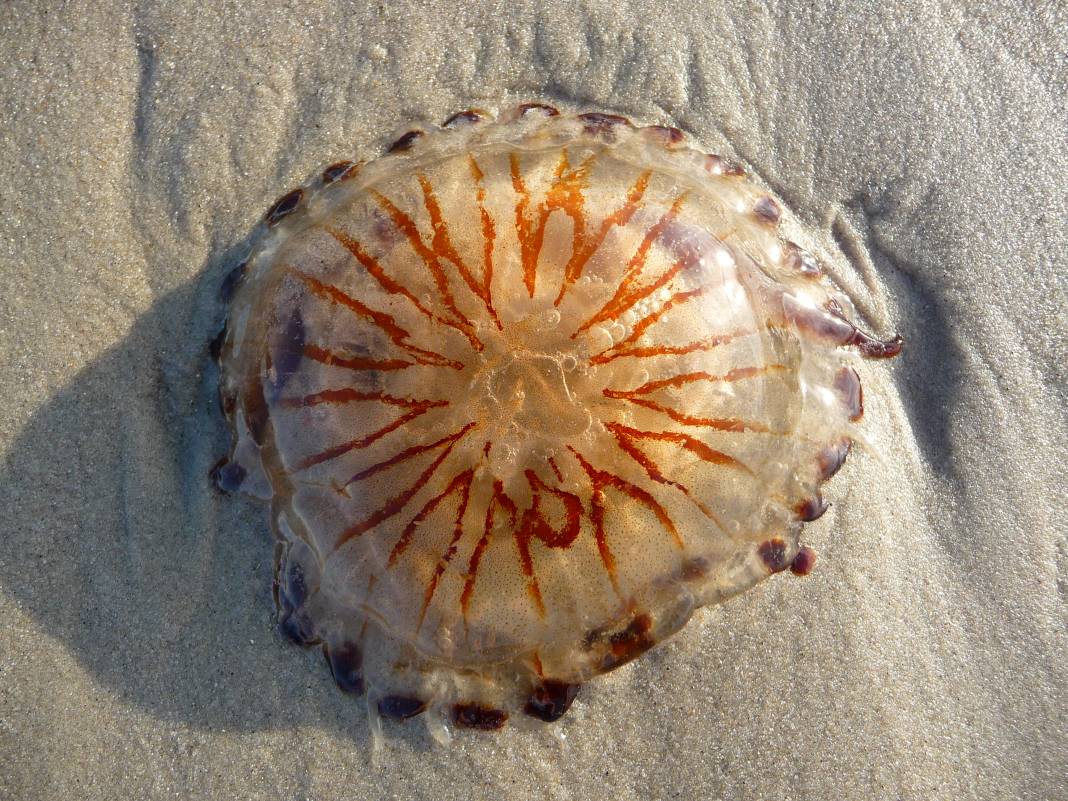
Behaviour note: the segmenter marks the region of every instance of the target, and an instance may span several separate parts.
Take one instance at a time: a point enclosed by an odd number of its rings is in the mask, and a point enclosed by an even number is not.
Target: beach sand
[[[0,26],[0,511],[0,799],[852,799],[1068,799],[1068,413],[1068,13],[1062,3],[857,3],[817,14],[802,0],[782,4],[610,3],[252,3],[3,3]],[[739,160],[825,242],[831,271],[873,331],[906,336],[900,359],[864,366],[869,449],[858,449],[825,492],[833,508],[805,532],[820,561],[806,580],[781,575],[723,606],[701,612],[681,634],[644,658],[586,686],[570,714],[556,726],[459,735],[450,749],[436,747],[421,724],[391,725],[374,768],[363,704],[337,691],[319,655],[285,643],[273,630],[272,544],[262,504],[213,493],[206,475],[228,445],[206,347],[223,318],[215,290],[268,204],[330,161],[375,155],[408,121],[438,121],[469,105],[501,109],[526,99],[680,126],[701,145]]]

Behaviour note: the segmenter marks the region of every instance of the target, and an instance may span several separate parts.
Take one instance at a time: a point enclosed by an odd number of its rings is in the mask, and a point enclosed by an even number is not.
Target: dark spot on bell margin
[[[784,244],[785,260],[788,267],[808,278],[818,278],[822,275],[822,271],[814,257],[795,243],[789,241]]]
[[[322,180],[324,184],[330,184],[349,177],[354,173],[357,166],[354,162],[348,161],[340,161],[325,168],[322,173]]]
[[[279,564],[278,577],[279,583],[276,594],[276,600],[280,610],[284,613],[292,612],[303,606],[308,597],[308,585],[304,569],[301,562],[288,556]]]
[[[745,177],[745,170],[717,154],[706,154],[704,168],[710,173],[736,177]]]
[[[857,329],[850,341],[846,344],[856,345],[861,354],[868,358],[893,358],[899,354],[903,346],[903,337],[897,335],[889,340],[879,340]]]
[[[226,391],[220,388],[219,399],[220,410],[226,419],[231,420],[233,416],[233,413],[236,408],[236,398],[232,392]]]
[[[288,612],[284,611],[280,613],[277,628],[280,634],[295,644],[306,647],[319,643],[320,639],[315,632],[314,624],[302,609],[295,609]]]
[[[298,207],[303,197],[303,190],[298,188],[284,195],[275,202],[270,208],[265,215],[265,221],[267,225],[272,227],[284,218],[294,212]]]
[[[763,562],[771,572],[780,572],[789,566],[786,557],[786,543],[781,537],[773,537],[761,543],[758,547],[758,553]]]
[[[790,568],[795,575],[802,576],[808,575],[812,570],[815,564],[816,558],[815,552],[810,548],[806,546],[802,546],[791,563]]]
[[[357,695],[362,695],[365,689],[362,673],[362,653],[355,643],[347,642],[333,648],[324,644],[323,651],[337,686],[344,692]]]
[[[467,109],[454,114],[444,121],[442,127],[447,128],[456,127],[460,125],[469,124],[479,122],[485,118],[485,114],[481,111],[477,109]]]
[[[452,710],[452,715],[455,722],[459,727],[490,731],[500,729],[505,723],[509,714],[503,710],[490,708],[475,704],[455,704]]]
[[[562,717],[570,708],[578,692],[580,685],[554,680],[546,680],[534,688],[524,708],[526,714],[546,722],[553,722]]]
[[[684,561],[680,569],[680,578],[685,581],[692,581],[703,577],[708,574],[710,565],[709,560],[703,557],[695,557]]]
[[[823,499],[821,495],[817,494],[798,504],[795,510],[799,520],[803,522],[811,522],[820,518],[829,509],[829,504]]]
[[[628,119],[619,115],[608,114],[595,112],[591,112],[578,115],[578,119],[584,123],[586,133],[606,133],[619,126],[624,125],[629,127],[632,125]]]
[[[779,206],[771,197],[765,196],[755,203],[753,210],[758,218],[765,222],[773,225],[779,222],[781,215],[781,210]]]
[[[652,627],[652,618],[647,614],[643,613],[635,616],[626,628],[609,636],[608,640],[609,650],[602,659],[599,668],[602,672],[614,669],[636,658],[653,646],[655,642],[649,633]]]
[[[380,699],[377,703],[378,712],[384,717],[399,720],[405,720],[421,713],[427,708],[427,702],[414,697],[393,695],[389,695]]]
[[[424,135],[424,131],[415,129],[407,132],[403,134],[389,146],[388,151],[390,153],[407,151],[412,147],[415,141]]]
[[[547,116],[555,116],[559,115],[559,111],[555,107],[546,104],[533,102],[534,103],[525,103],[518,106],[517,111],[520,117],[525,116],[533,112],[539,112]]]
[[[827,446],[819,453],[818,460],[819,478],[822,482],[834,476],[842,467],[853,443],[848,438],[844,438]]]
[[[667,126],[653,125],[655,126],[647,126],[644,130],[653,134],[667,144],[676,144],[682,142],[684,138],[683,132],[678,128]]]
[[[213,486],[218,490],[226,494],[231,494],[239,489],[247,475],[246,469],[240,464],[223,458],[214,465],[209,474]]]
[[[833,386],[850,420],[859,421],[863,415],[863,391],[859,376],[852,367],[842,367],[836,375]]]

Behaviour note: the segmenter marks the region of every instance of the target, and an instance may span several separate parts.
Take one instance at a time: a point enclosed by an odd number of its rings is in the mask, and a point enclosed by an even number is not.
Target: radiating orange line
[[[477,424],[472,421],[455,433],[428,444],[413,446],[398,453],[386,460],[375,464],[356,474],[346,482],[346,485],[368,478],[374,474],[427,451],[431,451],[443,445],[448,445],[447,450],[451,450],[456,441],[460,439],[465,433]]]
[[[453,316],[452,319],[438,318],[445,324],[463,333],[475,350],[481,352],[484,346],[475,333],[472,324],[457,306],[438,253],[426,246],[414,221],[390,200],[375,190],[369,190],[379,204],[390,216],[395,226],[404,234],[413,250],[424,262],[432,276],[444,303]],[[434,229],[437,237],[438,229]]]
[[[550,212],[543,206],[539,211],[538,225],[532,226],[527,216],[527,209],[530,204],[530,197],[522,177],[519,165],[518,154],[513,152],[510,156],[510,169],[514,191],[520,196],[515,211],[515,225],[520,247],[524,283],[531,298],[534,294],[537,263],[544,235],[544,224]]]
[[[684,355],[695,352],[711,350],[732,340],[739,335],[724,335],[709,338],[680,346],[667,346],[663,345],[631,348],[614,352],[610,349],[598,354],[590,359],[591,364],[603,364],[618,358],[628,357],[641,358],[670,355]]]
[[[317,295],[350,309],[360,316],[369,320],[381,329],[396,345],[415,357],[420,364],[438,366],[446,366],[459,370],[463,369],[463,364],[435,352],[419,348],[405,341],[411,336],[409,332],[398,324],[394,318],[385,313],[372,309],[336,287],[326,284],[307,274],[291,269],[289,273],[303,282]]]
[[[304,459],[296,466],[296,470],[302,470],[337,457],[355,449],[361,449],[369,446],[382,437],[410,421],[422,415],[432,408],[447,406],[449,402],[443,401],[424,401],[407,413],[369,435],[346,442]]]
[[[636,323],[628,336],[604,351],[591,357],[591,363],[597,364],[606,362],[618,357],[625,346],[637,341],[645,332],[652,325],[671,309],[703,294],[706,288],[702,287],[697,289],[677,293],[671,297],[659,308],[651,312]]]
[[[469,469],[463,473],[457,475],[450,484],[445,494],[450,494],[455,486],[460,488],[461,496],[456,517],[453,535],[449,544],[435,566],[435,570],[426,590],[420,614],[417,628],[421,627],[427,610],[432,600],[441,577],[448,565],[456,554],[459,541],[464,533],[463,524],[463,518],[469,501],[470,489],[474,473],[474,469]]]
[[[528,590],[540,616],[545,616],[545,608],[534,569],[530,546],[531,539],[537,538],[550,548],[568,548],[580,532],[580,519],[583,510],[581,500],[577,495],[545,484],[532,469],[526,469],[525,474],[532,493],[531,506],[525,511],[521,522],[514,535],[520,558],[520,564],[529,581]],[[558,498],[565,508],[565,519],[562,528],[557,532],[541,511],[542,492],[550,493]]]
[[[576,458],[590,479],[592,487],[591,500],[591,520],[594,526],[595,539],[606,571],[617,594],[620,592],[614,557],[611,552],[604,527],[605,496],[604,489],[610,486],[642,504],[652,511],[666,531],[670,534],[676,546],[680,549],[684,549],[684,544],[673,522],[665,509],[650,493],[614,474],[594,467],[569,444],[568,449]]]
[[[387,561],[387,567],[393,567],[398,559],[407,548],[414,533],[422,523],[437,507],[441,502],[452,494],[458,486],[462,487],[461,491],[465,494],[470,485],[470,480],[473,475],[472,469],[456,475],[443,491],[429,499],[407,525],[391,551]],[[463,485],[466,477],[466,486]]]
[[[629,402],[664,414],[673,420],[682,424],[697,427],[709,427],[717,430],[737,433],[746,432],[772,433],[768,427],[761,423],[733,418],[711,418],[695,417],[646,398],[635,397],[628,392],[606,389],[602,391],[606,397],[624,400]]]
[[[492,494],[487,506],[483,533],[470,558],[466,579],[460,598],[462,615],[466,626],[470,600],[474,587],[483,553],[489,542],[495,522],[495,515],[494,510],[498,505],[509,514],[510,520],[509,528],[515,531],[517,520],[517,510],[516,506],[509,496],[504,492],[503,483],[500,479],[495,479]]]
[[[550,456],[548,459],[548,462],[552,470],[558,481],[562,484],[564,480],[563,476],[554,458]]]
[[[383,506],[362,521],[350,527],[341,534],[334,548],[336,550],[352,539],[359,536],[400,512],[417,492],[425,485],[448,456],[455,445],[477,423],[471,422],[457,432],[434,443],[427,445],[410,448],[353,476],[346,484],[362,480],[378,472],[421,453],[446,445],[443,451],[416,479],[411,486],[386,502]]]
[[[573,239],[572,254],[576,253],[585,236],[584,198],[582,193],[588,182],[588,173],[596,154],[591,154],[577,167],[571,170],[566,150],[561,150],[553,181],[546,194],[546,198],[537,210],[536,223],[532,225],[526,213],[531,199],[522,177],[517,153],[510,154],[510,165],[513,187],[519,198],[516,208],[516,232],[520,243],[524,283],[530,297],[534,296],[538,261],[543,243],[546,224],[551,213],[557,209],[561,210],[571,218],[573,223]]]
[[[703,460],[715,464],[739,469],[751,475],[753,474],[750,468],[730,455],[712,448],[702,441],[684,433],[667,431],[659,432],[645,431],[614,422],[608,422],[604,425],[619,439],[623,438],[628,440],[641,439],[675,443],[694,454]],[[660,481],[664,477],[660,474],[655,480]]]
[[[579,230],[576,225],[572,255],[565,268],[563,281],[553,305],[559,305],[569,287],[580,278],[587,262],[603,243],[612,227],[626,225],[637,209],[646,190],[651,176],[651,170],[647,170],[640,174],[628,192],[626,200],[622,206],[604,219],[598,232],[588,239],[579,239]],[[584,217],[583,199],[580,193],[578,197],[579,205],[573,212]]]
[[[580,326],[572,337],[599,322],[616,319],[639,301],[648,296],[674,278],[689,262],[679,261],[656,282],[637,291],[628,293],[630,287],[644,270],[649,250],[654,242],[660,237],[666,227],[675,220],[687,196],[684,192],[677,197],[670,208],[646,234],[635,254],[631,259],[613,297],[592,317]]]
[[[706,287],[701,287],[696,289],[680,292],[673,295],[661,306],[636,322],[630,334],[614,347],[623,346],[635,341],[643,335],[646,330],[650,327],[666,313],[672,309],[704,294]]]
[[[417,309],[429,319],[442,321],[420,302],[410,290],[401,283],[388,276],[379,262],[364,251],[358,241],[350,237],[346,233],[329,227],[325,227],[326,231],[355,257],[376,280],[382,288],[391,294],[399,294],[406,298],[415,305]]]
[[[710,447],[700,440],[679,432],[653,432],[637,429],[613,422],[608,422],[605,427],[614,434],[618,446],[643,467],[651,479],[659,483],[675,487],[680,490],[697,505],[699,509],[721,529],[725,530],[718,516],[701,501],[693,496],[688,487],[681,483],[667,478],[655,461],[637,447],[635,442],[640,439],[672,443],[680,445],[704,461],[714,464],[734,468],[753,476],[752,471],[745,465],[733,457]]]
[[[731,370],[724,374],[717,375],[702,371],[682,374],[659,380],[647,382],[628,392],[633,395],[648,394],[669,387],[679,387],[686,384],[700,381],[717,382],[734,382],[758,376],[770,372],[777,372],[787,369],[784,364],[770,364],[768,365],[737,368]]]
[[[588,187],[589,170],[596,155],[591,155],[574,170],[570,171],[566,151],[562,149],[556,179],[549,188],[544,205],[548,211],[561,210],[572,220],[572,256],[564,270],[565,282],[570,271],[574,269],[570,262],[575,259],[582,249],[581,244],[585,240],[587,223],[585,212],[585,199],[582,191]]]
[[[305,344],[304,355],[309,359],[326,365],[359,371],[388,371],[404,369],[416,365],[416,363],[400,359],[388,359],[380,360],[363,357],[343,356],[334,351],[312,344]]]
[[[488,280],[484,278],[484,283],[480,284],[454,247],[449,236],[447,222],[443,216],[431,183],[424,175],[420,174],[418,178],[424,197],[424,204],[430,217],[433,230],[432,248],[434,254],[440,258],[446,258],[455,265],[461,277],[472,293],[481,300],[491,318],[499,329],[502,329],[491,299]],[[486,190],[478,185],[477,194],[485,232],[485,224],[488,219],[491,229],[492,222],[482,205]],[[492,271],[492,262],[488,262],[490,275]]]
[[[281,405],[288,408],[306,407],[324,404],[340,404],[363,401],[375,401],[398,407],[409,408],[417,408],[427,404],[431,406],[441,406],[448,405],[448,401],[430,401],[392,396],[379,391],[367,392],[348,387],[333,389],[326,389],[297,398],[287,398],[280,401]]]
[[[494,221],[492,216],[485,207],[486,192],[483,182],[484,176],[472,154],[469,161],[473,178],[476,184],[476,198],[479,208],[484,243],[483,260],[483,279],[482,283],[489,311],[498,329],[502,327],[492,301],[493,253],[495,244],[496,230]]]

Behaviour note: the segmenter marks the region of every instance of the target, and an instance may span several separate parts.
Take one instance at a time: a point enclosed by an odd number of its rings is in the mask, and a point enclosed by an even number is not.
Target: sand
[[[1068,799],[1068,561],[1065,455],[1068,451],[1068,191],[1068,14],[1060,3],[857,3],[832,13],[809,11],[809,2],[698,4],[256,3],[5,3],[0,12],[0,503],[0,799],[835,799]],[[337,692],[319,656],[284,643],[272,630],[271,545],[262,506],[213,494],[205,477],[227,444],[205,347],[222,318],[215,290],[267,204],[327,162],[374,155],[408,120],[438,120],[472,104],[501,109],[522,99],[681,126],[701,144],[739,159],[825,241],[832,271],[874,331],[904,334],[908,348],[896,362],[865,367],[869,452],[858,452],[826,490],[833,509],[806,533],[821,559],[805,581],[782,575],[724,606],[706,611],[666,646],[586,688],[569,716],[555,727],[462,735],[449,750],[435,746],[421,725],[389,726],[379,766],[373,768],[363,706]]]

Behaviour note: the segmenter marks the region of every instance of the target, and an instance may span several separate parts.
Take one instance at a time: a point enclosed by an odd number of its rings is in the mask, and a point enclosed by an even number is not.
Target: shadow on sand
[[[209,469],[228,448],[229,434],[217,404],[217,371],[207,347],[225,313],[216,288],[246,241],[208,265],[201,277],[159,298],[122,341],[104,353],[37,411],[15,439],[0,470],[0,504],[9,518],[0,565],[0,587],[36,619],[46,633],[62,642],[97,680],[158,718],[208,729],[253,730],[311,725],[347,732],[361,751],[370,747],[363,700],[339,693],[317,650],[304,652],[275,633],[272,591],[273,541],[264,504],[218,494],[209,483]],[[407,739],[417,749],[429,746],[423,726],[394,726],[390,736]]]

